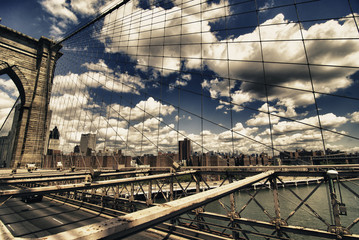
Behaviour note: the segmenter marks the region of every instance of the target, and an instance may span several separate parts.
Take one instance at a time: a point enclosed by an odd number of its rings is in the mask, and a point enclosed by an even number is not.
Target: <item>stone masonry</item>
[[[0,26],[0,75],[6,74],[13,80],[19,91],[21,102],[21,109],[16,132],[16,139],[13,149],[11,166],[24,165],[28,163],[36,163],[39,167],[41,164],[45,149],[45,142],[47,137],[50,118],[49,107],[49,103],[54,71],[56,62],[61,55],[60,50],[61,46],[55,46],[54,42],[46,38],[42,37],[38,40],[35,39],[1,25]]]

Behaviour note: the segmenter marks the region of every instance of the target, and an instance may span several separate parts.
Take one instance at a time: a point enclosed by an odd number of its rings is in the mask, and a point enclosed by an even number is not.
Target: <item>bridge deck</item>
[[[216,200],[237,190],[266,178],[274,173],[274,171],[268,171],[221,187],[200,193],[177,200],[149,208],[119,217],[98,223],[64,232],[47,237],[48,240],[55,239],[91,239],[110,238],[114,237],[118,238],[127,236],[135,232],[141,231],[162,222],[169,220],[186,212],[197,208],[203,205]]]

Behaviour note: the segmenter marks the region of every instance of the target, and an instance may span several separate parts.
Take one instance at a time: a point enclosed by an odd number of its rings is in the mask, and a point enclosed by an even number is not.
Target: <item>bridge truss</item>
[[[281,152],[303,149],[319,153],[321,162],[328,163],[328,148],[352,152],[358,151],[358,80],[359,38],[358,17],[359,7],[356,1],[280,0],[275,1],[255,0],[220,0],[210,1],[194,0],[132,1],[113,2],[113,6],[60,41],[63,55],[57,63],[51,98],[52,114],[51,129],[57,126],[60,133],[60,150],[73,166],[75,146],[80,144],[81,134],[96,135],[96,141],[91,150],[99,168],[103,167],[96,154],[114,154],[119,148],[124,156],[136,159],[137,164],[146,166],[141,171],[129,168],[119,171],[54,174],[28,174],[1,178],[0,198],[4,204],[13,198],[35,194],[106,215],[109,220],[44,237],[48,239],[110,239],[124,237],[149,228],[192,239],[297,239],[298,235],[321,239],[358,239],[358,200],[357,182],[345,180],[358,177],[358,165],[304,165],[296,167],[243,166],[239,159],[239,154],[276,156]],[[178,151],[178,142],[185,139],[190,140],[195,158],[181,158],[173,152]],[[296,184],[313,182],[313,188],[304,194],[298,194]],[[83,161],[82,167],[88,169],[92,166],[80,152],[77,156]],[[316,200],[329,208],[323,213],[314,206]],[[13,238],[8,230],[2,225],[2,238]],[[158,157],[156,164],[140,160],[152,156]],[[186,167],[171,167],[184,159]],[[210,161],[213,155],[218,156],[215,167]],[[353,197],[347,200],[342,198],[342,191]],[[341,159],[353,163],[358,160],[354,157]],[[304,222],[300,221],[305,214],[313,218]],[[160,159],[165,167],[156,165]],[[290,197],[281,193],[284,188]]]
[[[42,194],[50,198],[109,216],[109,220],[48,236],[45,239],[108,239],[125,237],[150,228],[186,238],[201,239],[296,239],[300,236],[307,236],[313,239],[358,239],[358,204],[350,199],[359,197],[357,181],[346,180],[358,176],[358,166],[336,166],[338,175],[332,176],[328,170],[334,166],[273,167],[254,168],[219,168],[185,169],[176,173],[165,169],[148,169],[140,171],[133,170],[116,172],[103,172],[90,182],[83,179],[90,173],[71,173],[50,175],[45,173],[40,176],[25,175],[14,178],[1,178],[1,187],[8,186],[19,188],[0,191],[0,196],[3,201],[25,195]],[[304,194],[298,194],[298,186],[312,184],[314,186]],[[323,212],[322,205],[330,206]],[[299,221],[306,215],[306,222]],[[260,196],[264,192],[266,197]],[[280,190],[285,189],[287,194]],[[344,191],[350,194],[345,196]],[[253,212],[259,213],[253,216]]]

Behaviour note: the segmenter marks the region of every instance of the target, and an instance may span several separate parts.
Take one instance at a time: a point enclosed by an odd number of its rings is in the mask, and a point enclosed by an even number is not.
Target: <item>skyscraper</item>
[[[82,134],[81,136],[80,145],[80,149],[81,153],[87,153],[88,149],[95,150],[96,146],[96,134],[92,134],[88,133],[90,134]]]
[[[191,152],[191,143],[189,139],[185,138],[183,141],[179,141],[178,146],[179,155],[179,159],[180,161],[183,160],[189,161],[190,160]]]
[[[60,147],[60,142],[59,137],[60,139],[60,134],[58,129],[56,125],[52,131],[50,131],[48,143],[48,153],[53,151],[54,150],[59,151]]]

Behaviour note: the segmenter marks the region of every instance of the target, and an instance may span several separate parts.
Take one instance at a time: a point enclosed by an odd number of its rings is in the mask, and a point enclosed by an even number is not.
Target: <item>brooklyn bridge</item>
[[[1,116],[6,104],[1,102],[0,121],[0,239],[306,239],[359,239],[359,110],[358,106],[359,78],[359,6],[356,1],[306,0],[163,0],[153,1],[131,0],[106,1],[90,18],[60,38],[34,38],[0,24],[0,92],[12,101],[6,116]],[[8,89],[16,89],[16,96]]]

